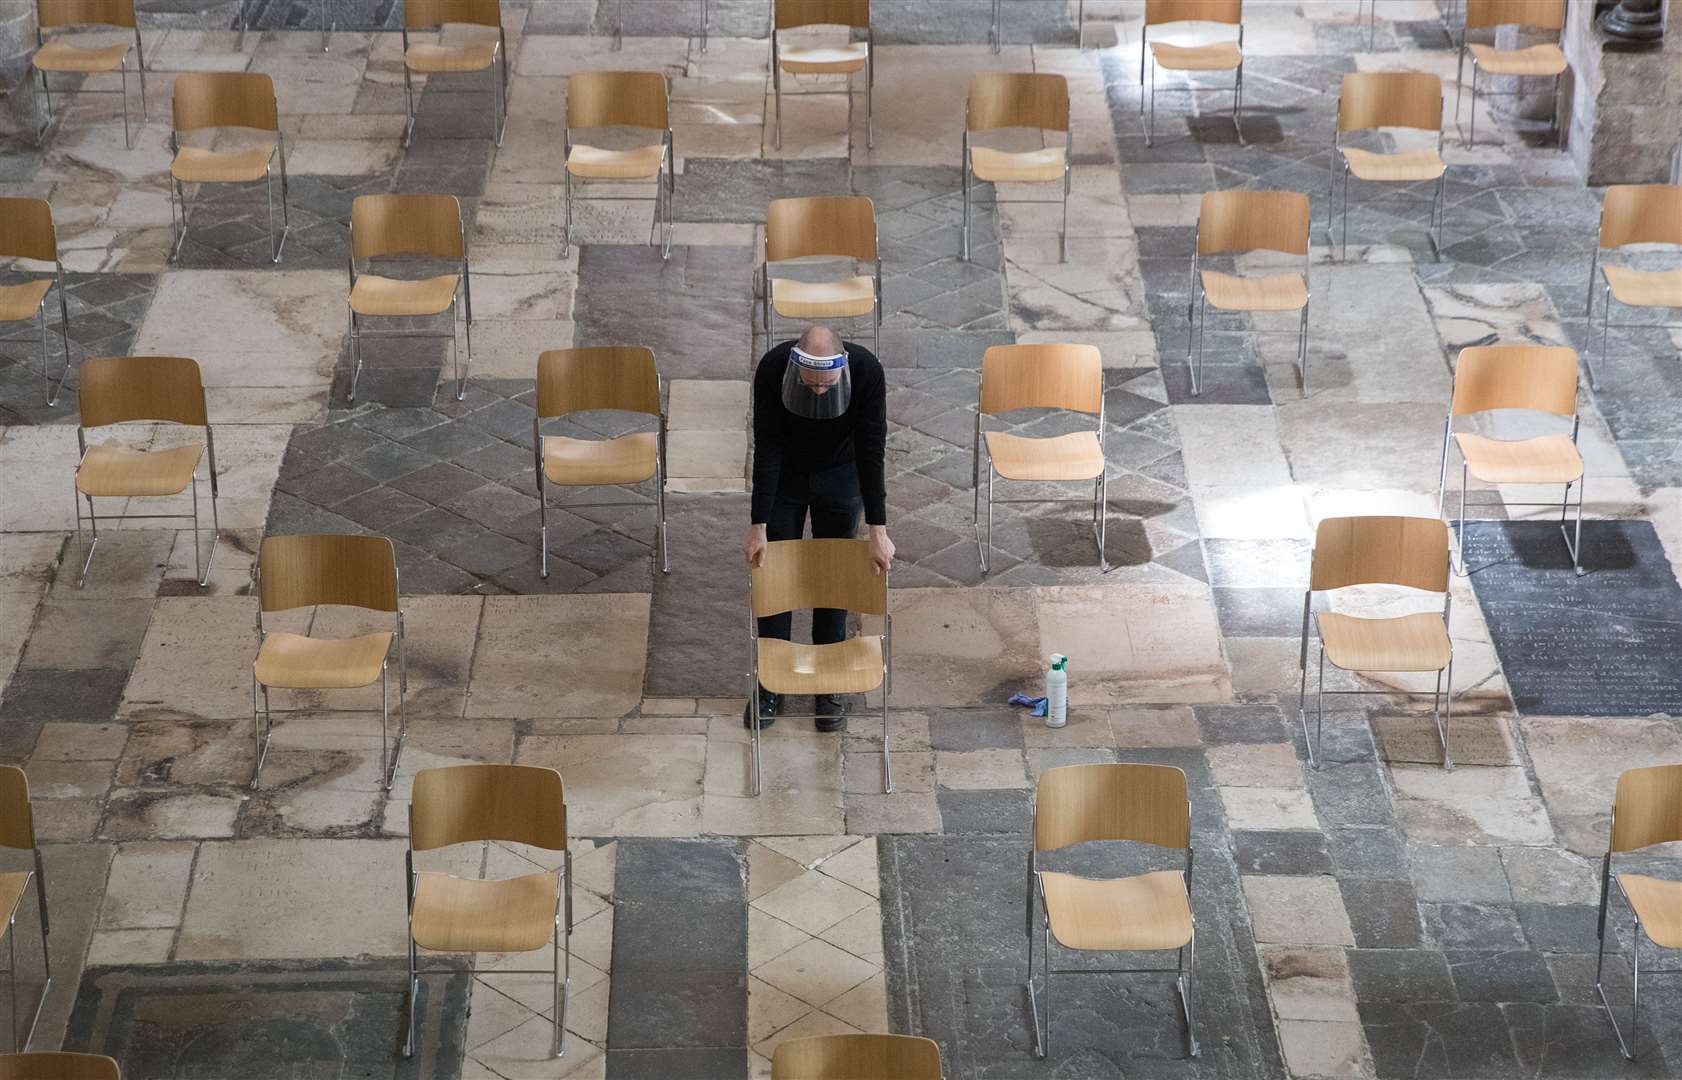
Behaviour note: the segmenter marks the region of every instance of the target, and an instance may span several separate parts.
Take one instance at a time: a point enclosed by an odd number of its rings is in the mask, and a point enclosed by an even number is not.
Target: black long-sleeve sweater
[[[887,434],[885,379],[880,361],[863,346],[845,341],[852,390],[850,403],[844,415],[831,420],[812,420],[792,415],[782,403],[782,386],[794,341],[773,346],[759,361],[754,380],[754,461],[751,518],[755,524],[766,523],[783,476],[807,475],[851,462],[856,463],[867,524],[886,525],[884,454]]]

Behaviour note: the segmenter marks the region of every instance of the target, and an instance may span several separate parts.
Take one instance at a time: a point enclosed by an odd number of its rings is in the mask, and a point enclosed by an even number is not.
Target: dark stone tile
[[[1339,880],[1339,886],[1358,947],[1372,949],[1396,949],[1417,947],[1422,943],[1417,899],[1412,888],[1404,882],[1360,879]]]
[[[391,534],[394,527],[432,508],[425,501],[382,484],[339,505],[337,513],[377,534]]]
[[[748,1073],[747,1047],[695,1047],[652,1049],[608,1049],[606,1067],[608,1080],[670,1080],[679,1076],[689,1080],[737,1080]]]
[[[0,698],[0,723],[78,722],[105,723],[114,720],[129,673],[128,669],[95,669],[69,670],[46,668],[21,668],[13,674]]]
[[[417,547],[435,555],[441,555],[444,551],[485,538],[488,532],[474,522],[445,510],[429,508],[389,527],[384,531],[392,538]]]
[[[1324,837],[1320,833],[1288,831],[1234,831],[1232,835],[1236,864],[1241,874],[1288,875],[1323,875],[1332,873],[1331,861],[1326,849]]]
[[[646,692],[651,695],[743,696],[749,667],[747,626],[748,606],[746,574],[720,574],[717,567],[740,565],[740,540],[749,516],[747,495],[671,496],[667,500],[669,542],[675,555],[670,573],[655,576],[651,611]]]
[[[1166,348],[1172,350],[1172,355],[1163,359],[1163,378],[1170,405],[1273,405],[1262,366],[1255,363],[1211,363],[1209,354],[1215,343],[1211,341],[1205,344],[1205,363],[1198,376],[1198,394],[1192,394],[1190,370],[1183,358],[1184,336],[1173,327],[1168,327],[1170,340]]]
[[[471,425],[458,420],[421,431],[403,440],[405,445],[431,457],[453,460],[487,445],[493,441],[494,437]]]
[[[317,470],[290,477],[283,476],[278,485],[281,490],[297,495],[302,499],[319,506],[329,507],[362,494],[376,485],[378,481],[343,463],[335,462]]]
[[[747,926],[744,899],[739,895],[733,899],[717,901],[651,901],[636,899],[615,902],[613,964],[614,973],[645,977],[654,982],[659,972],[726,971],[745,962]]]
[[[1486,952],[1448,951],[1444,954],[1448,962],[1458,998],[1463,1001],[1531,1002],[1545,1004],[1557,1002],[1558,995],[1549,971],[1540,953],[1525,951]]]
[[[615,1050],[730,1047],[745,1051],[747,975],[744,969],[717,971],[669,971],[628,973],[616,978],[610,990],[608,1042]]]
[[[1346,952],[1357,1001],[1364,1007],[1369,1004],[1451,1001],[1456,999],[1455,987],[1446,958],[1441,952],[1427,949],[1370,949],[1356,948]]]
[[[1234,588],[1217,586],[1213,590],[1217,613],[1222,632],[1226,637],[1288,637],[1300,635],[1303,609],[1303,590],[1299,588]]]
[[[1390,800],[1377,766],[1370,764],[1329,764],[1307,771],[1308,787],[1321,822],[1326,825],[1388,825],[1391,821]]]
[[[1525,1076],[1554,1080],[1577,1080],[1589,1077],[1612,1076],[1658,1077],[1675,1075],[1668,1063],[1675,1059],[1670,1047],[1655,1046],[1646,1031],[1638,1036],[1635,1062],[1622,1061],[1614,1035],[1603,1011],[1597,1006],[1514,1003],[1502,1007]]]
[[[936,796],[942,820],[943,831],[948,834],[1008,834],[1025,835],[1029,832],[1032,818],[1032,794],[1028,790],[939,790]]]
[[[618,847],[615,884],[616,896],[647,903],[656,901],[713,903],[740,900],[742,893],[742,868],[734,841],[704,840],[662,840],[627,838]]]
[[[943,709],[931,711],[929,721],[931,747],[936,750],[959,751],[987,749],[1022,749],[1023,743],[1022,713],[1016,711]]]
[[[1263,705],[1194,705],[1193,710],[1202,731],[1204,742],[1211,745],[1221,745],[1237,743],[1267,743],[1290,742],[1294,736],[1283,712],[1277,706]]]
[[[1517,918],[1530,947],[1541,952],[1580,952],[1593,950],[1598,942],[1598,908],[1593,905],[1574,904],[1564,905],[1522,903],[1515,906]]]
[[[380,482],[388,482],[430,466],[437,460],[434,456],[400,443],[377,438],[374,443],[359,453],[346,459],[346,464]]]
[[[1507,950],[1524,948],[1524,939],[1517,916],[1511,907],[1498,905],[1441,903],[1429,903],[1421,906],[1430,941],[1440,948],[1447,950]]]
[[[1380,1077],[1434,1078],[1442,1080],[1514,1078],[1527,1075],[1517,1058],[1501,1007],[1493,1003],[1462,1003],[1439,1001],[1361,1003],[1358,1010],[1377,1073]]]

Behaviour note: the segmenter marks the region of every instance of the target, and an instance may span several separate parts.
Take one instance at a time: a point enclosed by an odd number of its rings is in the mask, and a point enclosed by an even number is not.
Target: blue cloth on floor
[[[1031,715],[1042,718],[1046,716],[1048,704],[1046,697],[1030,697],[1021,693],[1015,693],[1009,700],[1009,704],[1030,707],[1032,711]]]

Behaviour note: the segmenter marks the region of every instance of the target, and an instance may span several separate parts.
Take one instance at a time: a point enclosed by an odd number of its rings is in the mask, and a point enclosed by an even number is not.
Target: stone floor
[[[878,0],[874,149],[839,95],[792,100],[777,150],[762,0],[715,0],[705,52],[695,2],[625,0],[621,52],[611,0],[505,2],[513,74],[505,142],[492,146],[478,81],[450,77],[426,86],[407,150],[395,0],[332,0],[327,53],[309,0],[258,0],[242,49],[230,0],[141,0],[153,117],[127,151],[108,98],[75,101],[43,145],[6,144],[0,192],[51,198],[67,271],[71,359],[126,352],[197,357],[216,429],[223,535],[207,589],[193,582],[193,534],[111,514],[86,588],[70,509],[76,382],[48,409],[32,345],[0,344],[0,755],[27,768],[47,867],[55,975],[35,1044],[110,1052],[138,1077],[758,1078],[780,1039],[821,1032],[896,1029],[937,1039],[950,1077],[1656,1077],[1682,1070],[1682,992],[1650,986],[1634,1065],[1621,1060],[1593,990],[1600,861],[1618,772],[1682,758],[1682,378],[1677,330],[1619,330],[1579,402],[1589,478],[1581,580],[1531,489],[1483,490],[1453,598],[1456,771],[1444,772],[1421,682],[1334,676],[1327,688],[1372,691],[1328,709],[1323,768],[1309,768],[1296,718],[1300,616],[1314,521],[1345,512],[1435,513],[1441,430],[1456,351],[1500,339],[1589,345],[1581,305],[1599,206],[1536,122],[1481,116],[1476,147],[1450,127],[1443,258],[1434,259],[1410,193],[1351,208],[1347,256],[1321,242],[1333,100],[1345,72],[1415,67],[1453,77],[1453,53],[1432,0],[1384,3],[1371,52],[1353,0],[1249,5],[1243,144],[1214,96],[1206,116],[1164,97],[1149,148],[1138,110],[1138,0],[1089,2],[1083,51],[1064,0],[1008,0],[1001,53],[987,49],[988,0]],[[754,289],[767,199],[844,192],[875,200],[883,261],[895,670],[887,724],[899,790],[883,795],[876,698],[836,737],[784,722],[765,736],[765,794],[745,798],[746,579],[735,559],[746,512],[748,377],[766,338]],[[1118,759],[1183,768],[1193,798],[1199,1059],[1187,1058],[1171,980],[1153,975],[1060,977],[1051,1061],[1034,1060],[1026,1000],[1023,886],[1033,783],[1046,767]],[[415,1061],[399,1058],[408,792],[418,769],[471,760],[554,765],[566,778],[577,884],[567,1056],[549,1060],[550,988],[523,957],[481,956],[428,978]],[[410,739],[392,792],[380,788],[376,693],[287,695],[260,791],[249,790],[253,555],[264,532],[376,531],[396,541],[408,617]],[[551,576],[539,577],[532,372],[542,349],[609,342],[653,347],[668,394],[670,574],[654,569],[654,492],[623,488],[616,507],[551,511]],[[1104,353],[1109,570],[1098,569],[1085,488],[1009,484],[996,511],[992,573],[980,572],[972,516],[974,406],[982,351],[997,342],[1091,342]],[[462,198],[474,277],[473,353],[458,402],[448,343],[370,342],[355,402],[343,306],[348,207],[358,193],[445,190]],[[1308,389],[1288,337],[1211,336],[1200,396],[1187,380],[1187,271],[1201,192],[1242,186],[1307,191],[1314,205]],[[182,256],[168,262],[167,101],[174,72],[206,68],[271,73],[287,138],[292,231],[282,264],[269,266],[262,191],[200,192]],[[590,68],[654,68],[670,76],[678,170],[671,260],[648,247],[648,207],[623,188],[579,207],[565,254],[559,164],[566,75]],[[1074,157],[1067,262],[1058,261],[1056,207],[978,205],[971,262],[961,262],[958,151],[967,78],[985,70],[1061,72],[1071,81]],[[1071,723],[1052,731],[1005,703],[1036,686],[1049,651],[1071,655]],[[544,853],[495,845],[447,865],[505,876],[547,865]],[[1618,913],[1611,991],[1627,1003],[1627,917]],[[39,971],[28,900],[19,924],[20,967]],[[627,431],[622,416],[572,420],[584,433]],[[1017,426],[1048,435],[1066,418],[1026,414]],[[1104,851],[1105,866],[1142,866],[1140,852]]]

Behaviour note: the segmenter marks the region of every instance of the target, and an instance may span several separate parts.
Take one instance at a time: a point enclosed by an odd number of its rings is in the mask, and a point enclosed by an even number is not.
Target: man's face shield
[[[796,347],[791,352],[782,387],[782,403],[792,414],[808,419],[821,420],[834,419],[844,414],[850,405],[851,393],[850,371],[847,364],[847,354],[842,352],[829,356],[813,356]]]

